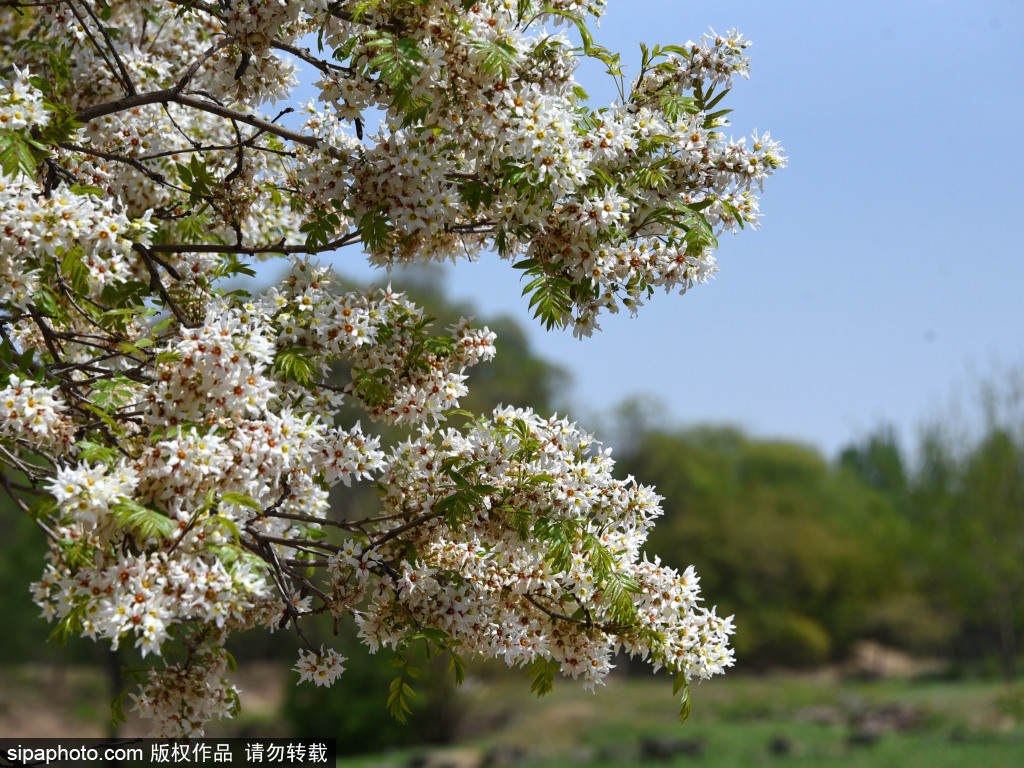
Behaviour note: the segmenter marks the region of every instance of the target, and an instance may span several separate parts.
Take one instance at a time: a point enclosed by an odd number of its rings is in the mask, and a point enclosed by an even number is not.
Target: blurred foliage
[[[422,675],[412,681],[416,695],[408,701],[411,711],[405,723],[399,723],[389,716],[386,705],[389,681],[398,673],[388,662],[395,654],[384,648],[374,655],[356,639],[349,625],[336,638],[319,637],[346,656],[345,671],[329,689],[306,684],[287,687],[284,714],[295,737],[336,737],[339,755],[378,751],[413,744],[447,743],[452,740],[462,715],[460,701],[454,694],[454,685],[444,657],[427,661],[421,654],[413,654],[413,662]]]
[[[626,455],[619,455],[620,470],[658,488],[666,515],[655,526],[646,550],[674,567],[696,566],[705,598],[717,604],[721,613],[736,615],[739,630],[734,642],[743,666],[810,666],[842,656],[854,641],[868,637],[892,642],[912,637],[911,647],[934,635],[937,618],[924,610],[908,617],[899,609],[913,593],[913,583],[902,556],[911,533],[890,499],[842,466],[831,466],[815,450],[790,443],[750,440],[736,430],[707,428],[670,432],[641,426],[644,435]]]
[[[696,566],[706,598],[737,618],[736,652],[742,666],[809,666],[843,657],[856,640],[872,639],[916,653],[936,655],[957,661],[964,670],[984,671],[992,661],[1006,680],[1015,678],[1024,624],[1024,372],[1023,368],[978,385],[982,429],[957,429],[954,414],[935,420],[923,430],[918,456],[908,458],[891,427],[884,427],[842,451],[836,463],[826,462],[814,449],[789,443],[753,440],[734,429],[705,427],[672,431],[658,427],[657,408],[637,401],[620,408],[618,432],[628,436],[625,453],[618,453],[620,471],[654,486],[664,498],[665,516],[653,530],[647,549],[675,567]]]
[[[982,427],[979,431],[958,426],[955,415],[931,422],[923,432],[919,457],[914,466],[900,470],[908,464],[891,430],[884,429],[843,453],[843,462],[857,470],[860,478],[886,494],[903,514],[912,533],[905,555],[912,573],[917,599],[943,618],[948,628],[940,652],[969,668],[994,659],[1003,678],[1015,679],[1024,625],[1024,368],[1017,368],[977,385]]]
[[[78,636],[71,636],[64,647],[58,648],[49,638],[52,627],[40,617],[40,610],[32,601],[29,587],[42,573],[46,548],[44,534],[28,516],[20,511],[6,495],[0,492],[0,615],[4,616],[3,662],[10,663],[33,661],[40,662],[60,659],[65,661],[90,663],[104,660],[107,649]]]

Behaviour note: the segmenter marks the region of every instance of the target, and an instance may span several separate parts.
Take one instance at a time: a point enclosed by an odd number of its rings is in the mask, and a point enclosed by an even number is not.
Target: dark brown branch
[[[5,474],[0,473],[0,482],[4,487],[9,496],[19,508],[26,514],[30,514],[30,507],[15,492],[16,489],[38,493],[43,493],[34,489],[27,489],[22,486],[12,483],[8,479]],[[36,517],[32,517],[33,521],[47,536],[52,541],[57,541],[61,538],[40,519]]]
[[[172,183],[162,174],[151,169],[138,159],[118,154],[64,142],[58,142],[57,146],[68,151],[76,152],[91,156],[98,157],[113,162],[119,162],[131,166],[159,184],[188,195],[190,191]]]
[[[331,64],[312,55],[308,49],[304,49],[279,41],[274,41],[270,46],[290,54],[309,64],[325,74],[334,74],[341,73],[352,74],[354,69]]]
[[[284,562],[290,566],[308,568],[326,568],[330,566],[329,561],[323,560],[311,560],[289,559],[285,559]]]
[[[223,178],[222,183],[226,185],[242,174],[244,166],[244,151],[245,145],[243,141],[241,132],[236,121],[232,120],[231,123],[236,136],[236,164],[233,170],[231,171]],[[241,242],[240,232],[236,241]]]
[[[159,292],[170,310],[182,326],[190,328],[196,327],[197,323],[192,322],[182,311],[164,286],[160,278],[158,266],[149,252],[148,248],[138,243],[134,243],[133,248],[142,258],[150,274],[151,280],[151,287]]]
[[[292,594],[286,585],[286,576],[298,583],[300,593],[314,593],[324,602],[324,609],[328,608],[332,601],[330,597],[286,564],[283,564],[269,543],[272,539],[255,530],[250,523],[246,528],[247,532],[254,537],[252,541],[242,538],[241,544],[265,561],[271,568],[272,576],[285,607],[284,615],[278,627],[283,628],[291,621],[299,636],[311,649],[315,648],[302,633],[298,620],[301,615],[292,602]]]
[[[251,525],[246,527],[246,531],[252,535],[258,537],[262,542],[274,543],[293,548],[300,548],[303,546],[307,546],[321,550],[332,552],[338,552],[342,549],[336,545],[323,542],[323,543],[310,540],[297,540],[274,536],[260,532],[255,529]]]
[[[188,9],[201,10],[209,14],[218,18],[222,18],[217,8],[212,5],[196,0],[170,0],[171,5],[176,5],[183,6]]]
[[[319,518],[310,516],[279,512],[272,512],[264,511],[263,516],[309,523],[312,524],[318,524],[336,527],[347,530],[351,530],[357,525],[353,523]],[[358,528],[353,532],[362,532]]]
[[[532,605],[550,617],[557,620],[580,625],[593,629],[595,628],[608,634],[619,634],[629,628],[613,624],[608,624],[596,623],[590,618],[589,613],[586,619],[578,619],[553,611],[537,601],[531,593],[527,592],[521,595]]]
[[[349,524],[362,527],[367,525],[399,519],[406,518],[413,514],[411,511],[370,518],[366,518],[356,521],[348,521]],[[321,384],[320,387],[325,386]]]
[[[46,479],[48,475],[45,471],[24,462],[17,456],[8,451],[6,447],[0,444],[0,457],[10,466],[15,468],[27,477],[33,483]]]
[[[239,145],[234,144],[202,145],[195,147],[167,150],[140,156],[136,159],[142,161],[160,159],[176,155],[189,154],[200,152],[227,151],[235,151]],[[281,150],[255,144],[255,140],[267,132],[259,130],[250,137],[246,138],[240,143],[244,146],[259,152],[266,152],[280,156],[293,157],[295,153],[285,150]]]
[[[398,537],[407,531],[424,524],[434,519],[441,517],[443,513],[439,512],[432,512],[414,519],[408,523],[387,533],[375,541],[370,544],[369,549],[378,549],[381,545]]]
[[[177,87],[123,98],[86,108],[78,113],[75,118],[84,123],[104,116],[146,105],[175,103],[246,124],[294,143],[314,149],[322,149],[322,140],[285,127],[259,117],[228,108],[213,102],[180,92]],[[329,148],[330,154],[335,155],[335,149]]]
[[[166,102],[172,99],[175,93],[173,89],[164,90],[129,96],[113,101],[95,105],[82,110],[75,116],[78,121],[85,123],[104,116],[146,105]]]
[[[188,83],[193,79],[198,72],[199,68],[215,54],[222,49],[234,43],[237,39],[233,36],[227,36],[216,43],[201,54],[190,66],[171,90],[176,93],[183,91]]]
[[[254,115],[239,112],[211,102],[202,100],[187,94],[177,94],[168,100],[228,119],[232,119],[276,135],[291,142],[314,149],[320,149],[323,142],[319,139],[284,127]]]
[[[42,333],[48,350],[54,362],[61,363],[61,355],[59,354],[54,342],[52,329],[46,324],[43,317],[34,305],[29,305],[28,309],[35,323]]]
[[[66,4],[70,0],[42,0],[30,2],[26,2],[23,0],[0,0],[0,7],[8,7],[17,10],[23,8],[42,7]]]
[[[286,245],[282,242],[274,245],[264,246],[223,245],[206,243],[186,244],[159,244],[150,246],[149,250],[154,253],[237,253],[250,255],[263,254],[312,254],[324,252],[349,245],[361,239],[358,231],[346,235],[322,246],[314,248],[310,248],[304,245]]]

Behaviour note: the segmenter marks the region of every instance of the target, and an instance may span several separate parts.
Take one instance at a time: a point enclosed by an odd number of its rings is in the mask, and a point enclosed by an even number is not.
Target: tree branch
[[[275,245],[261,246],[225,245],[205,243],[185,244],[156,244],[148,248],[154,253],[238,253],[250,255],[265,254],[313,254],[325,252],[349,245],[359,240],[361,236],[360,231],[354,231],[320,247],[310,248],[304,245],[285,245],[283,241]]]
[[[133,250],[140,254],[151,276],[151,287],[158,290],[168,307],[182,326],[190,328],[196,328],[198,324],[190,320],[172,298],[160,279],[158,268],[147,247],[137,243],[133,243]]]
[[[108,50],[116,63],[120,78],[126,91],[129,96],[137,94],[137,92],[129,72],[126,67],[101,20],[98,18],[87,0],[79,0],[103,36]],[[72,2],[68,3],[74,13],[74,6]]]

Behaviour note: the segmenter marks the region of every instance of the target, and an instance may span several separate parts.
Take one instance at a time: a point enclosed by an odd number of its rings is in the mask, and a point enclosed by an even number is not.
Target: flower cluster
[[[124,637],[135,637],[134,645],[144,654],[153,653],[159,655],[173,625],[185,622],[236,628],[252,624],[251,614],[277,608],[272,590],[253,562],[244,559],[236,562],[229,571],[224,563],[210,554],[173,558],[164,553],[136,556],[107,554],[97,538],[83,535],[79,528],[68,526],[61,530],[74,541],[79,559],[92,550],[103,558],[102,564],[85,567],[80,561],[72,573],[68,566],[73,550],[66,548],[64,562],[49,566],[42,579],[33,586],[33,596],[47,617],[60,621],[70,619],[85,637],[107,639],[115,650]]]
[[[86,461],[75,467],[58,467],[56,474],[49,484],[50,493],[62,510],[86,530],[101,527],[108,522],[116,505],[123,499],[132,495],[138,483],[138,473],[129,465],[123,461],[110,472],[102,463],[91,467]]]
[[[170,665],[162,671],[150,670],[138,694],[131,694],[135,710],[144,718],[154,720],[152,734],[159,737],[201,737],[205,724],[211,720],[234,716],[239,710],[239,690],[226,680],[228,669],[227,652],[219,645],[213,644],[192,655],[187,665]]]
[[[378,70],[380,38],[359,23],[337,25],[336,41],[349,56],[350,67],[329,70],[321,80],[322,100],[335,106],[336,119],[357,121],[370,106],[387,111],[387,118],[367,149],[349,146],[325,164],[323,150],[303,155],[309,167],[296,179],[308,200],[330,177],[334,195],[347,193],[340,208],[353,213],[337,222],[339,236],[366,220],[380,221],[386,236],[365,241],[378,264],[427,258],[456,258],[493,245],[506,257],[526,253],[540,282],[554,284],[570,297],[552,310],[548,324],[575,324],[578,334],[590,334],[601,311],[640,307],[644,293],[655,287],[684,289],[708,279],[716,270],[713,232],[757,224],[758,206],[753,190],[786,161],[767,133],[750,142],[726,140],[714,88],[728,89],[734,75],[748,76],[747,41],[736,31],[661,51],[645,61],[628,100],[607,110],[582,110],[573,95],[574,54],[567,38],[540,30],[531,35],[512,4],[475,3],[454,29],[448,21],[458,2],[420,4],[386,20],[406,34],[402,77]],[[308,126],[326,138],[337,131],[337,121],[317,114]],[[579,2],[579,13],[601,9]],[[406,128],[412,114],[418,126]],[[445,94],[458,94],[457,104]]]
[[[322,355],[327,361],[341,356],[352,359],[352,381],[344,390],[361,402],[371,418],[394,424],[418,424],[458,406],[458,398],[467,393],[465,369],[495,356],[494,335],[487,329],[473,329],[465,318],[449,330],[450,336],[433,338],[424,335],[430,319],[404,296],[389,289],[359,294],[352,292],[337,296],[330,292],[331,277],[328,269],[298,261],[290,277],[278,288],[271,289],[260,304],[252,309],[268,317],[277,332],[277,348],[301,349],[305,354]]]
[[[300,657],[294,668],[295,671],[300,673],[300,681],[312,681],[318,686],[330,686],[340,675],[344,670],[343,662],[347,659],[332,649],[327,649],[325,652],[322,646],[318,652],[300,651]]]
[[[63,79],[65,88],[57,94],[74,113],[104,105],[128,92],[146,93],[177,86],[207,95],[215,103],[248,106],[285,98],[297,84],[294,65],[286,58],[253,52],[242,41],[225,35],[230,20],[203,12],[176,13],[175,8],[156,8],[136,0],[114,0],[106,4],[103,22],[60,2],[40,6],[34,15],[33,35],[39,45],[21,50],[11,63],[29,67],[36,75],[58,66],[51,76]],[[278,154],[256,151],[240,156],[228,149],[236,142],[253,139],[238,134],[229,122],[202,110],[184,114],[160,103],[146,103],[89,117],[54,149],[57,163],[80,183],[101,188],[134,216],[156,210],[175,210],[196,180],[183,177],[178,166],[188,166],[198,148],[221,147],[202,154],[203,165],[222,180],[231,173],[231,179],[210,190],[203,218],[208,231],[227,238],[239,228],[254,241],[268,242],[295,237],[302,218],[274,199],[267,181],[286,172]],[[4,18],[0,25],[16,25],[19,20]],[[237,3],[236,10],[243,14],[249,3]],[[303,35],[303,28],[295,27],[289,34]],[[118,29],[116,38],[107,34],[106,28]],[[199,64],[182,80],[192,62]]]
[[[30,72],[13,67],[12,79],[0,86],[0,130],[20,130],[30,126],[43,127],[49,122],[49,114],[45,106],[42,92],[30,83]]]
[[[10,376],[6,387],[0,390],[0,406],[3,418],[0,422],[0,437],[21,439],[31,446],[51,450],[57,454],[64,454],[71,442],[73,426],[66,412],[67,408],[56,388],[49,388],[27,379],[21,379],[16,374]]]
[[[134,262],[133,243],[147,245],[154,228],[147,214],[131,221],[112,199],[98,199],[94,195],[75,193],[65,185],[58,186],[45,197],[33,183],[0,174],[0,204],[5,213],[0,236],[0,298],[24,309],[39,289],[42,277],[57,277],[82,289],[87,296],[99,297],[105,288],[132,279],[130,264]]]
[[[641,557],[641,548],[654,519],[660,514],[659,498],[650,488],[612,478],[609,453],[597,450],[593,438],[563,419],[541,419],[530,411],[503,408],[465,434],[451,428],[406,442],[394,450],[381,481],[386,489],[385,508],[394,514],[361,540],[352,542],[332,557],[334,581],[338,591],[358,590],[360,599],[376,577],[388,590],[374,589],[371,607],[357,616],[361,636],[373,649],[385,645],[398,649],[415,626],[441,631],[462,653],[501,658],[511,665],[529,666],[538,659],[554,661],[563,672],[593,687],[605,678],[617,647],[689,677],[706,678],[733,664],[727,640],[732,624],[698,605],[698,580],[692,568],[682,574]],[[392,574],[378,567],[408,546],[419,554],[414,565],[407,560]],[[567,606],[583,607],[581,617]]]

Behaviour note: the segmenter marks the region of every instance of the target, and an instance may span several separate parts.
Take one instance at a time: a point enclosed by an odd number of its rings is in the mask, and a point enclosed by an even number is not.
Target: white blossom
[[[224,643],[235,630],[284,628],[317,611],[353,618],[366,645],[403,651],[410,636],[425,631],[447,653],[501,659],[513,667],[543,662],[591,688],[603,682],[619,649],[690,679],[717,675],[732,663],[732,622],[701,606],[696,573],[665,568],[642,553],[661,500],[653,489],[613,478],[611,454],[567,419],[507,407],[462,422],[473,367],[495,357],[495,334],[464,319],[438,333],[410,298],[390,288],[349,291],[315,255],[358,243],[377,265],[472,259],[492,249],[523,271],[541,322],[587,336],[606,312],[637,312],[653,289],[684,291],[716,274],[716,235],[758,223],[760,187],[787,159],[767,131],[733,140],[714,97],[749,72],[748,41],[736,30],[659,52],[610,107],[592,108],[579,95],[574,25],[601,19],[605,0],[356,2],[254,0],[189,5],[110,0],[100,21],[63,3],[30,5],[0,15],[4,40],[33,39],[0,53],[0,331],[0,463],[21,473],[49,540],[48,559],[32,597],[59,632],[135,647],[164,666],[149,671],[132,701],[160,736],[201,736],[205,723],[238,710]],[[382,488],[380,516],[354,522],[330,507],[331,489],[362,482]],[[327,686],[342,672],[344,659],[329,648],[306,648],[295,667],[301,679]],[[240,287],[253,259],[290,255],[291,272],[260,295]],[[290,123],[270,107],[291,99],[302,70],[319,95]],[[405,428],[408,438],[385,450],[373,422]],[[192,644],[185,662],[168,656],[172,636]],[[304,50],[314,35],[323,50]]]

